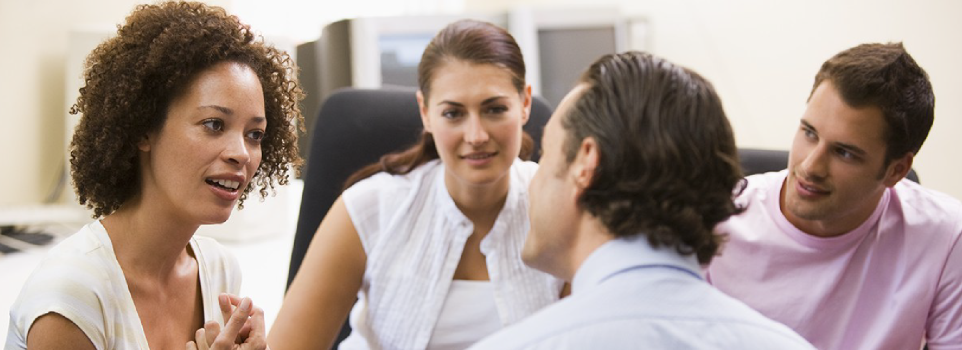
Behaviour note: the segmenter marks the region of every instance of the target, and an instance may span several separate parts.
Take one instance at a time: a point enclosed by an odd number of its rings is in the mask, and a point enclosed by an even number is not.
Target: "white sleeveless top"
[[[427,347],[428,350],[460,350],[465,349],[485,337],[494,333],[502,328],[500,320],[494,300],[493,286],[490,281],[454,280],[451,285],[437,322]]]
[[[49,251],[39,266],[33,271],[10,310],[10,320],[5,350],[26,349],[27,333],[35,320],[48,313],[56,313],[68,319],[80,328],[98,350],[123,349],[148,349],[147,339],[120,265],[117,260],[108,234],[99,220],[85,226],[78,232],[65,239]],[[188,242],[197,259],[203,307],[204,320],[213,320],[224,325],[217,298],[220,293],[238,294],[241,284],[241,275],[239,265],[233,255],[217,242],[210,238],[195,236]]]
[[[406,175],[377,174],[356,184],[344,192],[342,197],[367,255],[367,263],[357,302],[349,319],[354,332],[339,347],[343,349],[425,349],[437,324],[466,241],[474,231],[472,222],[457,208],[444,183],[444,166],[438,159],[422,165]],[[510,183],[507,199],[492,229],[480,244],[481,253],[485,255],[497,313],[502,327],[514,323],[558,299],[563,282],[547,274],[528,267],[520,260],[520,253],[529,229],[527,187],[537,168],[537,163],[516,160],[510,170]]]

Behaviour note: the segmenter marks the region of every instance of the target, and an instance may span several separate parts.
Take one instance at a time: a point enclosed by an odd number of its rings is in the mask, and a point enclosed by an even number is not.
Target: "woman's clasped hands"
[[[254,307],[250,298],[243,298],[225,293],[220,295],[218,299],[225,324],[224,330],[216,321],[207,321],[204,326],[195,332],[195,340],[188,342],[186,346],[188,350],[260,350],[269,349],[266,342],[266,329],[263,310],[258,307]]]

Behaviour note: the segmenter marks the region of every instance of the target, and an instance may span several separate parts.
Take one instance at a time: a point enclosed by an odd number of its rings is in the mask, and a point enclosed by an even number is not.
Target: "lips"
[[[225,175],[210,177],[205,179],[205,182],[214,194],[221,199],[228,201],[234,201],[238,199],[240,194],[239,190],[244,182],[244,176],[240,175],[235,175]]]
[[[499,153],[495,152],[473,152],[466,155],[462,155],[461,157],[462,159],[475,160],[482,160],[491,158],[497,155]]]
[[[211,185],[218,186],[225,189],[229,191],[235,191],[238,189],[240,182],[236,181],[219,179],[207,179],[206,182]]]
[[[832,192],[819,186],[815,185],[796,177],[796,190],[800,196],[805,197],[817,197],[826,196]]]

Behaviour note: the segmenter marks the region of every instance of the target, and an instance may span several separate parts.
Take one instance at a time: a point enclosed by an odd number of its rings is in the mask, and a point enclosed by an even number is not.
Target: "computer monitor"
[[[307,95],[301,107],[309,130],[314,127],[314,121],[324,99],[335,90],[346,87],[365,88],[400,87],[417,87],[417,67],[424,49],[433,37],[445,26],[459,19],[470,18],[489,22],[504,27],[506,20],[504,15],[443,15],[357,18],[338,21],[325,26],[318,40],[299,45],[297,49],[297,62],[300,68],[300,82]],[[307,159],[311,135],[298,139],[301,156]]]
[[[541,9],[519,8],[508,13],[509,29],[519,43],[525,56],[527,71],[527,81],[532,85],[533,93],[544,96],[555,108],[573,86],[581,74],[591,63],[604,54],[620,52],[631,49],[640,50],[646,49],[646,27],[644,21],[623,16],[617,8],[593,8]]]

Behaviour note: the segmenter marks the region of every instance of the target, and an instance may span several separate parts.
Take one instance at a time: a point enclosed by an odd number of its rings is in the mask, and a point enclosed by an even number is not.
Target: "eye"
[[[854,159],[856,158],[855,154],[843,148],[835,148],[835,153],[839,156],[845,159]]]
[[[808,128],[803,128],[802,130],[806,138],[811,139],[817,139],[817,134],[812,130]]]
[[[442,110],[441,116],[448,119],[455,119],[461,116],[462,114],[460,110],[452,109]]]
[[[260,142],[264,139],[265,135],[265,131],[257,129],[259,130],[253,130],[249,131],[246,135],[247,138],[255,142]]]
[[[487,109],[487,113],[492,114],[500,114],[504,113],[508,111],[508,108],[505,106],[492,106],[491,108]]]
[[[223,131],[224,127],[224,123],[222,120],[218,119],[207,119],[202,122],[202,125],[210,131],[214,132],[218,132]]]

